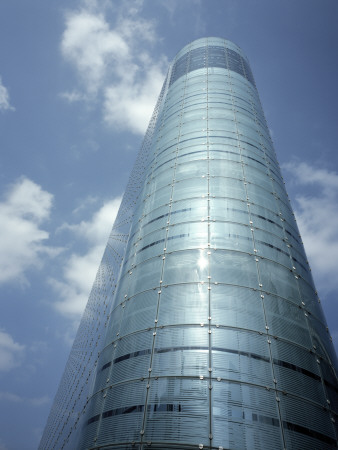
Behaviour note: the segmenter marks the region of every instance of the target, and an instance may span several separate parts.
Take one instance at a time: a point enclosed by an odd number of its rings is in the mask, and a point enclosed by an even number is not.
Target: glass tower
[[[275,154],[248,61],[240,48],[231,42],[220,38],[203,38],[188,44],[178,53],[170,67],[157,105],[128,185],[40,445],[41,449],[215,449],[331,449],[337,447],[338,427],[337,360]]]

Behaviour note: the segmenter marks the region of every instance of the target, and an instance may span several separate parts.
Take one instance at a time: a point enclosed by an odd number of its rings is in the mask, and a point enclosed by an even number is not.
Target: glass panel
[[[175,175],[175,180],[178,181],[187,178],[202,176],[206,176],[207,172],[207,165],[205,161],[194,161],[194,163],[189,162],[184,164],[178,164],[176,168]]]
[[[155,322],[157,310],[157,304],[158,296],[157,291],[150,291],[144,292],[128,299],[125,303],[124,312],[120,328],[120,336],[123,336],[133,332],[146,329],[149,327],[153,327]]]
[[[207,381],[195,379],[173,378],[160,378],[152,382],[148,400],[149,408],[147,412],[146,418],[145,441],[156,441],[179,444],[179,448],[185,449],[184,443],[196,443],[196,449],[199,444],[207,446],[209,442],[208,436],[209,432],[209,412],[208,385]],[[166,445],[161,449],[171,448]]]
[[[213,376],[256,384],[264,386],[273,386],[273,377],[269,354],[269,350],[266,336],[260,335],[257,333],[235,330],[216,328],[212,334],[212,350]]]
[[[207,179],[202,177],[198,178],[192,178],[175,183],[174,187],[173,196],[173,201],[184,199],[191,197],[202,197],[202,195],[207,195],[208,190],[208,186]]]
[[[213,324],[259,331],[265,331],[265,323],[261,298],[260,293],[251,289],[243,288],[237,286],[217,285],[212,284],[210,301],[211,307],[211,319]]]
[[[250,221],[248,210],[246,203],[232,199],[222,198],[210,198],[210,215],[212,220],[217,220],[228,221],[238,223],[249,224],[249,219]]]
[[[159,307],[158,326],[173,324],[194,324],[206,323],[208,316],[208,292],[207,285],[195,284],[183,284],[185,285],[169,286],[162,290]]]
[[[253,253],[254,247],[252,234],[249,227],[237,224],[222,222],[217,223],[210,223],[210,242],[212,247],[214,246],[218,249],[227,249]]]
[[[177,252],[166,255],[163,278],[163,285],[207,281],[208,271],[208,256],[206,251],[200,250],[186,250],[188,251]]]
[[[302,345],[307,348],[311,348],[312,345],[309,331],[304,311],[294,304],[274,295],[266,295],[264,300],[266,315],[266,319],[270,329],[270,333],[274,335],[294,342]]]
[[[218,383],[213,384],[213,420],[212,424],[213,430],[213,444],[215,448],[234,449],[244,449],[246,448],[255,449],[269,448],[279,450],[283,449],[276,402],[274,393],[261,388],[240,384],[231,383],[223,381]]]
[[[210,257],[210,274],[214,282],[247,287],[257,288],[259,283],[258,281],[256,263],[253,256],[245,254],[239,252],[218,250],[214,252],[212,249]]]
[[[207,247],[208,241],[208,224],[201,222],[191,222],[189,223],[174,225],[170,226],[167,240],[166,244],[167,252],[169,253],[173,251],[186,249],[193,248],[203,248]]]
[[[309,402],[304,402],[302,399],[291,396],[282,396],[280,403],[286,434],[287,444],[289,448],[311,448],[332,449],[335,442],[335,437],[334,432],[330,418],[329,412],[324,410],[321,406],[317,406]],[[306,414],[303,413],[306,408]]]
[[[191,221],[200,221],[206,218],[208,213],[208,203],[207,198],[199,198],[195,199],[182,200],[177,202],[173,202],[172,205],[170,217],[170,225],[175,224]]]
[[[288,269],[276,263],[269,261],[263,259],[259,261],[259,266],[260,274],[264,290],[273,293],[290,300],[298,305],[301,302],[298,288],[297,281],[293,273]]]
[[[152,376],[194,376],[207,375],[209,365],[208,328],[199,326],[182,327],[178,326],[167,328],[159,329],[156,335],[155,348],[152,367]]]
[[[137,266],[132,270],[130,275],[126,275],[126,279],[129,281],[128,292],[129,297],[139,292],[145,291],[159,286],[159,282],[161,278],[162,266],[160,257],[156,257],[149,260],[143,262]]]
[[[142,407],[145,403],[145,395],[146,391],[144,383],[136,381],[131,383],[123,384],[106,391],[106,399],[101,421],[97,423],[101,424],[98,440],[92,445],[103,445],[118,442],[131,441],[139,439],[139,431],[142,427],[143,414]]]
[[[219,159],[215,161],[210,160],[210,173],[212,176],[233,177],[231,178],[242,179],[243,177],[243,172],[241,164],[227,160],[224,161],[220,159]],[[226,182],[225,180],[224,183]]]
[[[246,200],[246,194],[244,182],[240,180],[232,179],[227,182],[225,178],[219,177],[212,177],[209,182],[210,188],[210,192],[211,196],[221,197],[225,197],[243,200]]]

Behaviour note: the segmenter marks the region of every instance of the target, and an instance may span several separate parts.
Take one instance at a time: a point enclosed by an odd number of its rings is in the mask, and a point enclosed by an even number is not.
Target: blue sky
[[[338,102],[338,3],[333,0],[61,0],[3,0],[0,4],[0,121],[1,144],[0,175],[0,288],[1,292],[0,339],[0,450],[29,450],[37,447],[83,310],[131,169],[162,84],[169,62],[184,45],[199,37],[220,35],[240,45],[249,58],[276,150],[336,348],[338,343],[338,207],[338,131],[336,106]]]

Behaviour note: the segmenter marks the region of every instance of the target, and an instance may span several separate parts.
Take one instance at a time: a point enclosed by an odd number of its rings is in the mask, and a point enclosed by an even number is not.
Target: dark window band
[[[233,71],[241,75],[249,81],[254,87],[255,85],[251,70],[245,59],[239,54],[233,50],[219,46],[210,46],[208,47],[202,47],[190,50],[190,51],[179,58],[173,65],[169,86],[182,76],[194,70],[209,67],[218,67]]]
[[[101,369],[101,371],[102,371],[111,366],[111,362],[107,362],[109,363],[104,364]]]
[[[337,441],[333,438],[324,434],[303,426],[287,421],[283,421],[283,427],[288,430],[294,432],[309,436],[315,439],[319,440],[328,444],[335,448],[337,447]],[[145,409],[145,405],[132,405],[134,406],[122,407],[109,410],[92,417],[87,421],[86,425],[99,421],[102,415],[102,419],[124,414],[137,413],[142,413]],[[239,419],[248,420],[261,423],[261,424],[279,427],[280,424],[279,419],[254,413],[247,413],[243,410]],[[184,406],[179,403],[171,403],[169,404],[148,404],[146,408],[147,412],[184,412]]]
[[[158,220],[169,216],[183,212],[191,211],[192,208],[186,208],[178,210],[169,212],[161,215],[154,218],[142,225],[142,227],[144,227]],[[130,237],[129,239],[131,240],[138,231],[137,229]]]
[[[193,209],[191,208],[186,208],[178,210],[169,212],[156,217],[156,218],[152,219],[144,224],[143,227],[147,225],[165,217],[171,216],[178,213],[190,211]],[[259,214],[251,213],[251,216],[255,217],[273,224],[279,228],[282,229],[283,227],[276,222]],[[227,208],[227,211],[237,212],[242,213],[247,215],[249,213],[245,210],[241,210],[236,208]],[[294,238],[296,242],[300,245],[296,237],[291,233],[287,230],[286,231],[290,236]],[[296,260],[292,258],[297,262],[306,270],[304,266]],[[131,239],[136,233],[136,232],[130,237]],[[277,219],[279,216],[276,215]]]
[[[99,414],[97,415],[96,415],[90,418],[87,422],[88,425],[97,421],[100,420],[101,415]]]
[[[335,439],[316,431],[311,429],[307,427],[301,426],[300,425],[285,421],[283,421],[283,427],[291,431],[306,435],[326,443],[332,445],[333,448],[337,448],[337,442]]]
[[[279,252],[284,254],[289,257],[290,256],[289,253],[286,252],[278,247],[275,246],[271,244],[260,240],[256,240],[256,242],[271,248],[278,251]]]
[[[251,216],[264,220],[275,225],[279,228],[282,229],[283,227],[276,222],[271,219],[265,217],[261,215],[253,213],[251,213]],[[227,210],[234,212],[239,212],[247,215],[248,214],[246,210],[242,210],[235,208],[227,208]],[[171,215],[187,211],[191,211],[192,208],[186,208],[181,210],[173,211],[172,210]],[[169,213],[166,214],[158,217],[154,219],[153,219],[145,224],[146,225],[155,221],[161,218],[169,215]],[[292,233],[287,230],[286,231],[290,236],[294,238],[296,242],[300,245],[300,244],[297,239]],[[300,263],[294,258],[293,258],[300,266],[304,268],[304,270],[308,270]],[[276,215],[277,219],[278,218],[280,217]]]
[[[173,211],[169,213],[164,214],[153,219],[148,222],[145,225],[149,224],[157,220],[167,216],[170,214],[170,216],[179,213],[184,212],[191,211],[191,208],[184,208],[179,210]]]
[[[151,247],[163,242],[181,238],[188,237],[191,235],[189,234],[181,234],[173,236],[172,236],[155,241],[141,248],[136,252],[137,254]],[[227,233],[222,236],[222,238],[232,238],[236,240],[240,240],[251,241],[252,239],[251,237],[243,236],[236,234]],[[271,244],[260,240],[256,240],[256,242],[261,244],[278,251],[279,252],[289,257],[291,255],[278,247],[275,246]],[[301,265],[299,262],[297,264]]]
[[[137,253],[139,253],[147,249],[148,248],[163,242],[172,240],[185,237],[189,237],[189,234],[181,234],[179,235],[171,236],[166,239],[166,238],[161,239],[153,242],[143,247],[136,252]]]
[[[252,108],[250,110],[245,108],[236,101],[236,103],[230,103],[223,101],[217,101],[209,96],[208,103],[211,107],[218,104],[223,105],[228,105],[236,108],[240,108],[246,112],[250,113],[250,118],[252,112],[263,127],[266,127],[266,124],[263,120],[263,116],[258,110],[254,108],[253,104],[246,101],[245,99],[235,95],[232,91],[219,91],[213,88],[213,90],[209,89],[209,94],[216,95],[218,96],[218,100],[223,96],[229,97],[232,99],[240,99],[241,103],[245,103]],[[178,114],[178,110],[171,112],[172,109],[177,106],[182,107],[184,112],[185,106],[190,107],[194,106],[201,105],[205,108],[205,102],[189,103],[189,99],[193,97],[200,97],[202,93],[197,93],[199,94],[194,94],[185,96],[185,105],[182,105],[182,100],[177,101],[173,104],[167,107],[167,112],[171,111],[166,117],[166,120]],[[232,111],[236,111],[236,109],[232,109]]]
[[[279,419],[267,416],[255,414],[256,413],[252,413],[252,421],[256,422],[260,422],[260,423],[279,427],[280,424]],[[243,413],[243,418],[245,418],[244,411]]]
[[[143,251],[153,246],[157,245],[166,241],[182,238],[188,237],[190,236],[189,232],[177,235],[168,237],[169,238],[163,238],[159,240],[151,242],[151,243],[137,250],[136,255]],[[291,256],[286,252],[280,248],[273,245],[264,241],[256,240],[256,242],[273,249],[289,257]],[[250,241],[253,239],[246,236],[242,236],[238,234],[233,234],[229,233],[223,235],[222,238],[226,237],[227,238],[232,238],[238,240]],[[307,270],[304,265],[297,260],[293,255],[292,257],[293,261],[296,263],[306,271]],[[228,210],[234,211],[241,212],[245,213],[246,212],[241,210],[235,209],[230,209]],[[129,257],[125,262],[129,261]],[[274,223],[271,220],[269,221]]]
[[[180,141],[165,148],[162,152],[157,155],[158,156],[165,151],[173,147],[177,147],[177,145],[197,139],[216,138],[224,138],[248,145],[252,147],[265,154],[264,150],[263,150],[256,145],[253,144],[249,142],[242,140],[237,137],[224,136],[206,135],[201,135],[196,137],[192,137],[188,139],[180,140]],[[194,153],[195,152],[192,152],[184,154],[178,156],[178,157],[182,157],[186,155]],[[161,167],[164,163],[155,168],[154,171]],[[155,161],[155,157],[150,163],[151,164]],[[171,161],[172,160],[176,158],[173,158],[166,161],[167,162]],[[184,148],[181,148],[180,151],[184,150]],[[272,160],[270,156],[268,154],[268,157]],[[203,150],[204,153],[207,150]]]
[[[169,159],[158,165],[154,168],[153,172],[157,171],[160,168],[172,161],[174,161],[192,154],[203,153],[207,153],[206,150],[196,150],[198,151],[194,151],[178,155],[175,154],[175,156]],[[234,152],[226,150],[219,150],[213,149],[209,151],[211,152],[209,153],[217,153],[215,152],[237,155],[235,156],[239,156],[240,152]],[[249,159],[254,161],[264,166],[265,167],[267,167],[267,165],[256,159],[252,157],[245,155],[241,157],[244,159]],[[280,176],[277,174],[269,167],[270,172],[271,172],[277,177],[279,181],[275,180],[274,180],[282,186]],[[243,161],[244,163],[248,165],[248,167],[252,167],[247,162]],[[242,161],[237,161],[231,160],[239,164]],[[197,139],[201,137],[196,137],[198,138],[191,138],[193,139]],[[223,160],[228,161],[225,159],[221,158],[221,160]],[[235,140],[237,140],[234,138],[229,138]],[[210,159],[213,160],[215,159]]]
[[[328,381],[326,380],[324,380],[325,385],[329,388],[336,392],[338,395],[338,385],[334,385]]]
[[[312,378],[317,381],[320,381],[320,376],[308,370],[295,365],[285,361],[277,359],[273,359],[273,363],[276,365],[287,368]],[[242,351],[238,350],[218,347],[212,347],[211,350],[243,356],[266,362],[271,361],[268,357],[260,355],[255,353]],[[208,351],[210,347],[204,346],[179,346],[175,347],[154,348],[154,353],[158,354],[170,352],[181,351]],[[118,357],[114,359],[112,364],[115,364],[128,359],[140,356],[147,355],[151,355],[151,348],[142,350],[126,354]],[[102,366],[101,371],[111,366],[112,362],[109,362]]]
[[[320,376],[306,369],[304,369],[300,367],[285,361],[279,360],[274,359],[274,363],[279,366],[284,367],[303,374],[308,376],[316,380],[316,381],[320,381]]]
[[[206,137],[210,138],[219,137],[224,138],[248,145],[254,148],[265,155],[270,161],[272,163],[277,167],[275,161],[271,157],[271,156],[258,146],[246,141],[241,139],[228,136],[218,136],[210,135],[206,136],[202,135],[200,136],[191,138],[179,141],[165,148],[152,159],[148,164],[153,164],[160,155],[171,148],[175,147],[179,144],[187,142],[194,139],[205,139]],[[186,155],[194,153],[195,152],[190,152],[177,156],[182,157]],[[280,176],[274,172],[273,173],[282,181]],[[183,151],[186,147],[181,148],[177,150]],[[154,171],[163,165],[162,163],[161,165],[156,167]],[[176,158],[165,161],[168,162]],[[203,152],[207,152],[204,149]],[[271,172],[273,170],[270,168]],[[215,150],[211,150],[211,152],[213,151]],[[256,142],[259,144],[261,143]],[[240,153],[235,153],[238,154]]]
[[[145,405],[132,405],[134,406],[122,407],[118,408],[109,410],[102,413],[102,418],[111,417],[124,414],[128,414],[138,412],[143,412],[145,408]],[[146,412],[181,412],[182,408],[181,404],[153,404],[147,405]],[[87,425],[88,425],[101,419],[101,414],[99,414],[94,416],[87,421]]]

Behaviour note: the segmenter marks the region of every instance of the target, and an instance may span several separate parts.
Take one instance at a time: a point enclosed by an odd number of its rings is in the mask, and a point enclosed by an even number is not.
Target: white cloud
[[[82,82],[83,92],[75,91],[65,92],[61,95],[70,102],[84,100],[98,103],[103,112],[104,121],[110,126],[120,130],[129,130],[134,133],[144,133],[150,118],[163,82],[168,63],[167,59],[163,56],[153,57],[153,47],[159,40],[155,31],[155,23],[141,17],[142,1],[121,2],[119,6],[114,5],[114,23],[109,23],[106,11],[106,2],[100,3],[92,0],[85,2],[82,10],[69,12],[66,17],[66,22],[61,44],[62,54],[75,68]]]
[[[54,306],[56,310],[64,315],[75,319],[82,314],[86,305],[88,298],[103,252],[104,246],[95,246],[85,254],[81,255],[74,254],[70,256],[65,266],[63,274],[63,280],[50,279],[49,282],[53,289],[58,293],[60,300],[55,302]]]
[[[338,198],[338,173],[324,169],[314,167],[306,163],[300,163],[295,161],[291,163],[283,165],[283,169],[293,176],[293,181],[301,192],[296,196],[295,213],[300,231],[317,286],[324,293],[334,290],[338,290],[337,272],[338,260],[338,234],[337,230],[338,216],[337,202]],[[313,189],[309,193],[308,188],[314,188],[315,194],[312,193]]]
[[[13,110],[15,110],[15,108],[10,105],[9,95],[8,90],[2,83],[2,79],[0,76],[0,111]]]
[[[47,255],[52,256],[58,253],[58,249],[46,246],[44,242],[48,239],[50,233],[40,228],[40,225],[49,218],[53,199],[53,195],[44,190],[37,184],[27,178],[22,177],[15,182],[9,189],[0,205],[0,234],[2,238],[0,242],[0,283],[9,281],[18,280],[21,282],[27,282],[24,274],[26,270],[33,266],[39,268],[42,264],[42,256]]]
[[[283,165],[283,169],[284,168],[296,176],[295,180],[297,184],[304,185],[316,185],[322,189],[326,197],[334,198],[338,193],[338,174],[329,170],[321,168],[315,168],[304,162],[294,162]]]
[[[49,283],[57,293],[60,299],[54,305],[57,311],[66,316],[75,319],[79,318],[83,312],[102,257],[105,245],[107,241],[120,204],[120,197],[107,202],[95,213],[90,221],[83,221],[78,224],[64,224],[58,231],[69,230],[74,234],[75,238],[85,240],[88,246],[87,253],[80,254],[72,253],[65,263],[62,281],[50,278]]]
[[[125,59],[128,53],[128,46],[123,38],[115,31],[110,29],[108,24],[102,14],[94,14],[82,9],[80,12],[68,13],[66,20],[66,28],[62,40],[61,47],[63,56],[75,65],[86,86],[87,90],[91,93],[95,93],[101,84],[109,66],[113,64],[118,65],[119,61]]]
[[[141,80],[137,80],[137,75],[135,74],[132,80],[123,80],[106,88],[105,92],[104,109],[104,120],[110,125],[121,130],[129,130],[135,133],[143,134],[147,127],[163,82],[163,72],[160,64],[151,66],[148,72]]]
[[[121,197],[118,197],[105,203],[99,210],[94,213],[92,219],[89,221],[82,221],[78,224],[68,225],[70,224],[65,224],[59,229],[68,229],[74,232],[79,237],[86,239],[90,243],[96,245],[104,245],[108,239],[108,235],[111,229],[121,201]]]
[[[15,342],[11,335],[4,331],[0,329],[0,371],[8,371],[12,369],[21,365],[23,357],[23,353],[25,348],[25,346]]]
[[[23,397],[19,395],[9,392],[0,392],[0,401],[8,401],[14,403],[22,403],[29,404],[33,406],[42,406],[46,404],[50,403],[50,398],[47,396],[35,397],[31,398]]]

